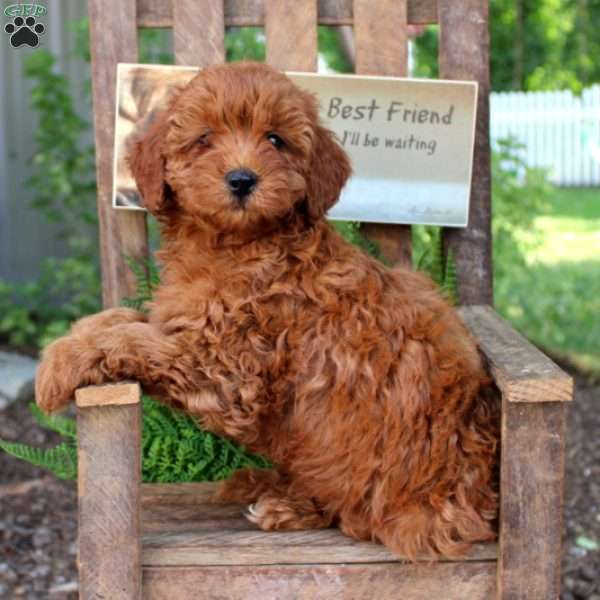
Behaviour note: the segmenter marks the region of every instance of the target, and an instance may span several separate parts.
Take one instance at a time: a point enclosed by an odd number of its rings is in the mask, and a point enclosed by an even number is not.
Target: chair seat
[[[352,540],[336,529],[289,532],[262,532],[242,516],[243,507],[236,504],[218,504],[211,501],[216,484],[147,484],[142,486],[143,568],[144,599],[198,598],[198,590],[203,589],[203,597],[236,599],[334,599],[387,598],[393,591],[396,597],[424,600],[434,598],[465,599],[492,598],[495,590],[497,548],[495,544],[482,544],[475,547],[469,556],[459,561],[442,560],[411,564],[393,555],[381,545]]]

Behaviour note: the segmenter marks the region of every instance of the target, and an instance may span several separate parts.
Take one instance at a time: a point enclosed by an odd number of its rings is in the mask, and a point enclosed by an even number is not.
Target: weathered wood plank
[[[407,75],[408,61],[407,8],[407,0],[384,0],[374,3],[369,0],[353,0],[353,8],[355,17],[354,30],[356,53],[356,72],[365,75],[398,76],[403,77]]]
[[[390,553],[385,547],[377,544],[356,541],[344,535],[337,528],[294,532],[263,532],[243,517],[244,506],[212,502],[216,484],[194,484],[160,485],[143,485],[142,497],[144,542],[143,547],[143,565],[150,566],[228,565],[374,563],[396,563],[404,559]],[[495,561],[497,557],[497,546],[493,544],[481,544],[476,546],[464,561]],[[443,557],[439,562],[447,562]]]
[[[558,597],[560,592],[560,574],[564,472],[565,420],[566,406],[563,401],[572,399],[572,380],[536,348],[515,331],[488,306],[472,306],[459,309],[460,315],[479,343],[502,395],[500,490],[500,522],[498,580],[498,598],[504,600],[539,600]]]
[[[136,404],[79,408],[77,417],[78,437],[78,505],[79,527],[78,557],[80,598],[108,598],[116,600],[141,600],[141,552],[140,497],[141,468],[140,462],[141,418],[141,404]]]
[[[96,152],[97,193],[103,290],[103,301],[105,308],[119,305],[123,297],[133,294],[136,287],[135,278],[126,262],[126,258],[145,259],[148,254],[146,219],[145,214],[137,211],[114,211],[112,205],[113,149],[115,116],[116,66],[118,62],[137,62],[137,35],[135,5],[134,0],[112,3],[96,0],[89,0],[88,9],[90,20],[90,40]]]
[[[459,308],[459,314],[472,334],[477,340],[488,361],[492,376],[508,402],[528,403],[570,401],[573,396],[573,380],[537,348],[516,331],[489,306],[472,306]]]
[[[451,252],[456,264],[458,284],[458,295],[460,304],[492,304],[493,299],[492,280],[491,209],[491,175],[489,129],[489,100],[490,84],[489,61],[488,0],[465,0],[458,2],[451,0],[438,0],[440,32],[439,56],[440,76],[447,79],[474,80],[479,83],[478,107],[468,228],[449,228],[442,230],[446,255]]]
[[[196,0],[177,0],[173,6],[173,32],[175,59],[177,65],[190,65],[203,67],[216,63],[225,62],[223,0],[205,0],[201,3]]]
[[[495,593],[495,563],[468,563],[375,565],[269,566],[194,567],[144,568],[144,597],[148,600],[166,600],[172,598],[183,600],[198,598],[198,590],[202,590],[202,597],[232,600],[352,600],[367,600],[400,598],[404,600],[430,600],[437,598],[448,600],[491,600]]]
[[[524,404],[511,403],[504,397],[502,405],[502,426],[500,522],[498,576],[498,600],[543,600],[558,598],[560,594],[560,578],[564,475],[565,421],[566,404],[556,402]]]
[[[265,22],[264,0],[225,0],[224,6],[225,26],[263,26]],[[172,0],[137,0],[138,26],[143,27],[173,27],[173,7]],[[318,23],[325,25],[353,25],[353,19],[352,0],[318,0]],[[408,23],[413,24],[427,24],[437,22],[437,0],[408,0]]]
[[[139,27],[156,28],[169,28],[173,26],[173,7],[172,0],[136,0],[137,10],[137,23]]]
[[[174,534],[147,534],[143,540],[142,564],[148,566],[222,565],[291,564],[313,564],[388,563],[407,562],[403,558],[392,555],[382,546],[367,542],[357,542],[346,538],[337,530],[301,532],[250,532],[221,528],[228,524],[216,521],[212,532],[193,530],[193,524],[187,523],[190,530]],[[483,560],[497,562],[497,545],[479,545],[466,559],[458,561],[441,560],[437,562],[479,562]]]
[[[78,389],[75,393],[76,405],[80,408],[95,406],[122,405],[135,404],[140,401],[140,387],[138,383],[121,383],[99,386],[92,386]]]
[[[265,0],[265,14],[266,58],[268,63],[281,70],[302,71],[314,72],[317,68],[317,5],[316,0]]]
[[[407,4],[406,0],[381,0],[375,3],[368,0],[353,0],[354,22],[354,37],[356,53],[355,73],[367,75],[398,76],[407,76],[408,57]],[[363,223],[361,229],[369,238],[376,242],[383,256],[390,265],[411,265],[412,247],[410,226],[368,223]]]

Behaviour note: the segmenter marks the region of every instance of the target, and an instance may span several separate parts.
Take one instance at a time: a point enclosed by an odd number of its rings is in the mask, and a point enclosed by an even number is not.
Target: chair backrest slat
[[[226,26],[263,26],[265,22],[265,0],[224,0],[224,17]],[[173,27],[173,3],[179,0],[137,0],[138,27]],[[353,16],[353,0],[317,0],[317,20],[319,24],[328,25],[352,25],[354,21]],[[407,7],[408,24],[428,24],[437,22],[437,0],[408,0]],[[380,0],[376,0],[371,3],[375,6]],[[198,0],[198,4],[202,5],[202,1]]]
[[[223,0],[177,0],[173,8],[173,41],[176,65],[196,65],[203,67],[216,63],[224,62],[225,58],[224,35],[225,30],[223,4]]]
[[[354,34],[356,53],[355,69],[358,74],[403,77],[407,75],[408,61],[407,16],[407,0],[381,0],[375,3],[370,0],[353,0],[354,24]]]
[[[492,279],[491,212],[491,177],[489,131],[489,99],[490,83],[489,60],[489,31],[488,27],[489,9],[487,0],[438,0],[440,33],[439,56],[440,77],[448,79],[476,80],[479,84],[478,108],[469,217],[469,226],[464,229],[447,228],[443,231],[445,251],[451,252],[457,269],[459,303],[465,305],[493,303]]]
[[[117,3],[109,3],[102,0],[88,0],[90,23],[91,50],[97,175],[97,200],[100,228],[101,258],[103,286],[103,303],[106,308],[118,305],[123,297],[130,295],[135,291],[135,279],[126,262],[128,257],[134,260],[146,258],[148,251],[146,221],[145,214],[135,211],[117,211],[112,208],[113,148],[115,115],[116,67],[117,62],[137,62],[138,54],[135,0],[124,0]]]
[[[265,15],[266,57],[269,64],[281,70],[314,72],[317,68],[317,57],[318,53],[317,38],[317,0],[265,0]]]
[[[380,0],[376,3],[369,0],[353,0],[354,36],[356,53],[355,70],[357,74],[402,77],[407,75],[408,65],[407,10],[407,0]],[[361,230],[371,239],[377,242],[380,252],[390,265],[402,264],[410,266],[412,253],[411,226],[365,223]]]

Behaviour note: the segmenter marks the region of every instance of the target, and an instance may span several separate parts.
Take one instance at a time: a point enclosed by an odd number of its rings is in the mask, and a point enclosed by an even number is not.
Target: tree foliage
[[[600,23],[600,0],[490,0],[491,65],[492,87],[493,91],[568,89],[578,93],[584,87],[600,80],[600,62],[596,59],[600,54],[600,37],[597,33]],[[418,76],[437,77],[438,27],[432,25],[416,42],[417,71]]]

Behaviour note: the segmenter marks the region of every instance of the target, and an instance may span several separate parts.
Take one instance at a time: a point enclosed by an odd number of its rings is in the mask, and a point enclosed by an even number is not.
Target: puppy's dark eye
[[[285,147],[285,143],[280,136],[275,133],[271,132],[266,135],[268,141],[277,149],[281,149]]]
[[[202,134],[202,135],[198,137],[195,143],[198,146],[205,147],[209,145],[210,141],[210,137],[211,131],[207,131]]]

